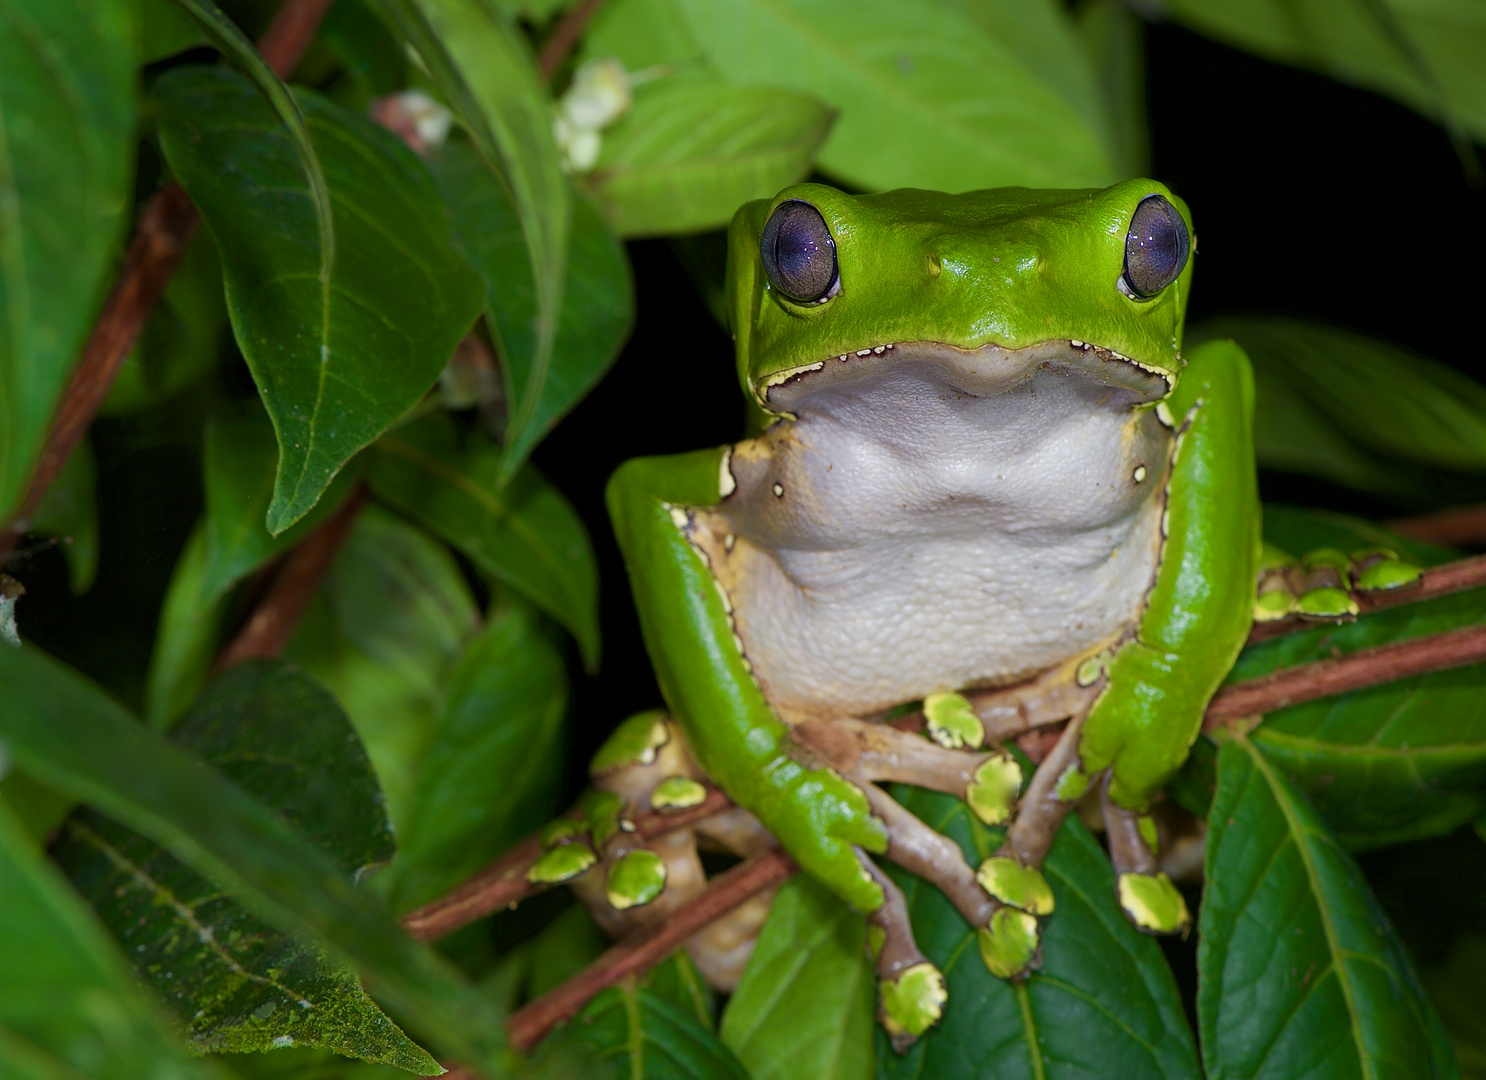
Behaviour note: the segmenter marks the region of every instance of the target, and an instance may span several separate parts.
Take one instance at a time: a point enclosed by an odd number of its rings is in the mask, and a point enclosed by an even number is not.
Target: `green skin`
[[[764,407],[768,377],[883,342],[933,341],[971,350],[992,342],[1010,349],[1057,341],[1096,342],[1166,376],[1171,388],[1163,402],[1181,432],[1168,487],[1166,535],[1154,584],[1130,634],[1105,657],[1106,682],[1085,721],[1079,751],[1084,776],[1111,768],[1110,794],[1121,806],[1140,810],[1190,752],[1207,702],[1231,666],[1250,626],[1260,542],[1251,435],[1252,379],[1245,355],[1231,342],[1210,343],[1183,359],[1178,351],[1192,267],[1153,299],[1138,301],[1118,289],[1130,216],[1143,196],[1162,193],[1191,221],[1185,206],[1160,183],[1136,179],[1099,192],[995,190],[954,197],[911,189],[855,198],[821,185],[798,185],[740,209],[731,224],[728,286],[739,376],[759,426],[782,420]],[[733,625],[707,562],[673,521],[673,508],[718,505],[725,448],[626,462],[609,483],[608,504],[630,574],[645,639],[666,698],[700,764],[735,801],[754,812],[804,868],[860,910],[875,910],[884,898],[852,849],[884,852],[888,834],[860,789],[829,769],[802,764],[788,726],[772,708],[735,643]],[[798,304],[770,288],[759,258],[760,234],[773,209],[788,199],[804,199],[820,210],[835,240],[842,290],[823,304]]]

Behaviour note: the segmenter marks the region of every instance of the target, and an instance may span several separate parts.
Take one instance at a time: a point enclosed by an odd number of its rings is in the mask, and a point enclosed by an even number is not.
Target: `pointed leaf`
[[[603,135],[600,155],[591,175],[584,178],[619,233],[627,237],[683,233],[724,227],[742,202],[771,196],[781,188],[806,177],[832,125],[835,112],[808,94],[772,88],[736,86],[673,76],[636,87],[633,108]]]
[[[461,437],[447,417],[431,417],[405,426],[380,439],[368,461],[368,480],[376,496],[429,528],[467,555],[482,571],[516,588],[569,629],[578,641],[587,667],[592,671],[598,661],[597,570],[586,530],[566,499],[529,465],[506,488],[499,488],[500,453],[478,433]]]
[[[524,242],[535,301],[530,327],[501,324],[499,337],[530,333],[530,353],[511,350],[505,361],[512,391],[507,427],[508,446],[529,448],[541,436],[526,434],[538,420],[562,308],[570,218],[570,193],[552,134],[550,104],[525,38],[508,16],[486,0],[379,0],[382,9],[421,59],[441,94],[454,110],[490,173],[509,191]],[[501,465],[500,483],[509,481],[525,459],[525,452],[513,452]],[[500,307],[491,311],[500,320]]]
[[[1210,1077],[1455,1077],[1459,1074],[1440,1023],[1426,999],[1408,957],[1356,866],[1300,795],[1252,743],[1238,737],[1221,749],[1207,848],[1207,883],[1200,915],[1198,1007],[1205,1063]]]
[[[379,1010],[349,969],[254,917],[212,883],[143,837],[92,811],[81,811],[69,823],[51,853],[124,947],[137,970],[172,1007],[187,1038],[198,1050],[263,1051],[288,1046],[326,1046],[345,1055],[398,1066],[419,1075],[436,1075],[439,1065]],[[286,665],[258,661],[241,664],[219,680],[175,732],[175,739],[276,811],[353,874],[391,857],[393,844],[374,775],[354,731],[326,692]]]
[[[75,596],[88,592],[96,575],[99,553],[98,513],[95,486],[95,463],[90,444],[85,440],[76,446],[57,478],[38,506],[32,518],[30,533],[55,537],[61,544],[68,562],[71,590]]]
[[[165,731],[190,708],[206,682],[229,598],[221,594],[209,604],[202,603],[202,587],[207,565],[206,523],[200,522],[192,531],[178,558],[162,603],[146,680],[145,719],[154,730]]]
[[[0,804],[0,971],[0,1076],[39,1080],[200,1080],[223,1075],[208,1063],[191,1061],[166,1033],[161,1011],[143,994],[115,945],[72,890],[31,842],[4,805]]]
[[[598,381],[614,362],[634,320],[634,299],[630,268],[624,249],[588,198],[574,198],[562,304],[553,352],[535,415],[525,428],[505,431],[507,460],[521,460]],[[431,156],[428,165],[451,211],[457,244],[484,281],[491,333],[501,353],[508,400],[516,400],[530,383],[537,301],[515,203],[472,146],[453,141]]]
[[[479,310],[479,282],[450,246],[447,218],[424,168],[394,135],[307,92],[299,100],[327,178],[337,227],[335,251],[329,253],[319,244],[314,205],[291,145],[273,115],[243,78],[219,69],[177,68],[158,80],[162,150],[223,251],[228,308],[239,343],[279,436],[280,459],[267,526],[279,534],[310,511],[347,460],[413,406],[430,387]],[[326,258],[334,268],[328,281],[320,276]]]
[[[1084,1076],[1196,1080],[1201,1076],[1192,1039],[1173,977],[1156,940],[1135,930],[1117,906],[1114,877],[1105,851],[1075,816],[1060,829],[1044,869],[1055,898],[1055,913],[1044,922],[1042,967],[1019,985],[992,976],[981,961],[973,930],[933,885],[893,870],[906,892],[918,944],[946,975],[949,993],[945,1018],[904,1055],[897,1055],[879,1035],[880,1075],[886,1078],[931,1076],[945,1080],[1013,1080]],[[958,842],[974,867],[1001,848],[1002,832],[981,826],[959,799],[899,786],[894,795],[927,824]]]
[[[754,1080],[789,1080],[809,1077],[824,1080],[866,1080],[874,1075],[872,1035],[876,991],[871,963],[865,952],[865,921],[817,882],[799,875],[780,888],[742,978],[723,1015],[720,1037],[736,1052]]]
[[[0,0],[0,520],[8,519],[21,500],[56,404],[88,332],[122,226],[133,179],[135,50],[133,8],[129,0],[100,0],[80,10],[76,5]]]
[[[0,684],[7,688],[7,708],[0,712],[0,737],[14,761],[43,781],[149,837],[241,900],[248,909],[282,931],[310,936],[353,964],[375,990],[444,1052],[503,1076],[505,1051],[501,1016],[441,958],[406,935],[372,894],[356,889],[338,865],[240,788],[135,720],[81,676],[29,646],[0,650]]]
[[[874,190],[904,186],[960,191],[1007,185],[1048,186],[1101,186],[1113,178],[1110,158],[1098,135],[1061,94],[1037,77],[1015,53],[967,16],[939,4],[905,5],[894,0],[676,0],[676,6],[715,72],[732,82],[786,87],[811,93],[841,113],[820,157],[821,168],[860,189]],[[1075,44],[1067,63],[1088,65],[1087,57]]]
[[[562,731],[567,702],[566,670],[560,654],[543,634],[532,610],[515,598],[493,612],[485,629],[471,643],[449,677],[447,698],[419,767],[405,826],[399,832],[399,855],[390,870],[395,908],[414,907],[457,885],[553,816],[562,784]]]
[[[592,1000],[557,1036],[553,1042],[571,1042],[594,1051],[600,1059],[609,1061],[614,1076],[635,1080],[750,1080],[750,1074],[717,1038],[678,1006],[649,990],[623,986],[609,989]]]

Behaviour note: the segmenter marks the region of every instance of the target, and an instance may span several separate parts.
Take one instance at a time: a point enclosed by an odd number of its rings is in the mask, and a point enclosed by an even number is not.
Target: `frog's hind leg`
[[[1157,855],[1157,834],[1152,817],[1121,806],[1110,797],[1107,775],[1101,787],[1102,808],[1111,858],[1117,877],[1117,896],[1122,909],[1138,928],[1149,933],[1185,933],[1190,925],[1190,916],[1185,900],[1168,875],[1160,870]]]
[[[868,917],[868,947],[875,963],[879,994],[878,1018],[889,1035],[894,1049],[901,1053],[940,1019],[948,996],[944,976],[916,945],[905,897],[894,881],[872,862],[865,852],[857,848],[857,855],[867,873],[883,889],[884,903]]]

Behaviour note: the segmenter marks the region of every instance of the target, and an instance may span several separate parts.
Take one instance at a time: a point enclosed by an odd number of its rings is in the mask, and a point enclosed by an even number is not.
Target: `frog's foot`
[[[1422,574],[1420,568],[1400,558],[1396,552],[1380,547],[1359,549],[1348,554],[1334,547],[1317,548],[1299,559],[1266,542],[1262,554],[1253,615],[1256,622],[1272,622],[1292,618],[1323,621],[1345,621],[1356,617],[1360,609],[1354,594],[1390,590],[1414,584]]]
[[[883,890],[884,902],[868,919],[868,948],[876,966],[879,996],[878,1019],[888,1034],[895,1050],[902,1054],[922,1034],[941,1019],[948,994],[943,975],[919,949],[914,938],[905,898],[895,882],[880,870],[865,853],[858,849],[857,854],[865,870]]]
[[[1158,859],[1158,841],[1154,819],[1148,814],[1120,806],[1110,795],[1108,776],[1101,786],[1102,807],[1111,857],[1117,877],[1116,892],[1121,908],[1136,927],[1148,933],[1186,933],[1192,922],[1183,896],[1167,874],[1161,871]]]

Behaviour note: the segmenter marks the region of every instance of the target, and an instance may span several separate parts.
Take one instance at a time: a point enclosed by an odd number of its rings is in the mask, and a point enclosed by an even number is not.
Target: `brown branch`
[[[270,588],[236,636],[219,655],[212,668],[214,675],[244,660],[277,656],[287,643],[304,612],[349,534],[368,497],[365,485],[358,483],[339,508],[298,543],[286,557]]]
[[[1210,730],[1227,720],[1267,713],[1284,707],[1429,672],[1455,668],[1486,661],[1486,625],[1467,627],[1413,640],[1374,647],[1342,657],[1289,668],[1222,688],[1211,702],[1204,718],[1204,730]]]
[[[539,835],[533,834],[445,896],[402,916],[402,925],[416,939],[426,941],[437,939],[471,922],[544,891],[550,886],[527,882],[526,873],[543,852]],[[734,805],[723,792],[712,789],[702,803],[682,811],[663,813],[649,812],[635,816],[636,831],[643,839],[651,840],[674,830],[691,826]]]
[[[109,392],[121,366],[179,264],[199,225],[199,215],[181,187],[174,181],[155,194],[138,221],[119,279],[108,297],[66,387],[26,493],[12,521],[0,531],[0,565],[6,561],[29,528],[36,509],[85,434]],[[260,51],[279,77],[286,77],[306,48],[331,0],[285,0],[259,44]]]
[[[538,70],[543,81],[549,81],[557,69],[576,44],[587,24],[602,6],[605,0],[581,0],[568,10],[541,48],[538,58]]]
[[[1486,556],[1477,556],[1426,569],[1416,583],[1400,589],[1357,594],[1357,601],[1362,616],[1392,607],[1431,599],[1448,594],[1486,585]],[[1248,639],[1250,644],[1294,632],[1322,625],[1316,621],[1291,618],[1283,621],[1254,624]]]
[[[507,1020],[507,1031],[512,1047],[523,1052],[532,1048],[558,1024],[573,1017],[592,997],[627,977],[636,976],[655,966],[702,929],[761,891],[781,884],[799,869],[790,856],[775,850],[743,863],[714,878],[700,895],[673,913],[665,922],[614,946],[576,976],[518,1010]]]
[[[1401,535],[1419,540],[1449,545],[1472,546],[1486,544],[1486,504],[1445,509],[1439,512],[1385,522],[1385,527]]]

